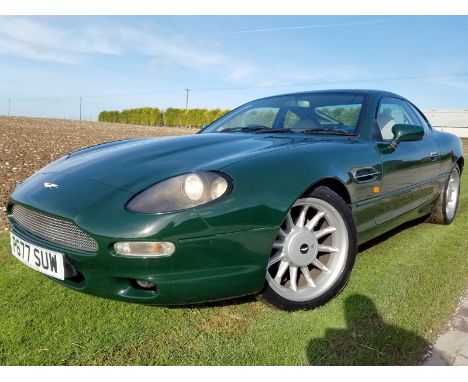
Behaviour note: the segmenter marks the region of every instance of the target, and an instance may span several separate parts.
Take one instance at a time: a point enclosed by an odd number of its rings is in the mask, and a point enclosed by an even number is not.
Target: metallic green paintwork
[[[372,131],[380,98],[400,96],[378,91],[351,91],[368,96],[358,137],[324,135],[227,133],[210,133],[174,138],[136,139],[99,145],[78,151],[46,167],[18,186],[11,197],[11,203],[20,203],[37,210],[71,220],[99,242],[99,253],[93,254],[72,251],[31,236],[12,223],[13,232],[29,241],[64,253],[84,278],[59,282],[77,290],[104,297],[153,304],[180,304],[213,300],[255,293],[263,288],[268,257],[279,227],[294,201],[313,186],[323,182],[339,191],[349,203],[357,228],[359,244],[367,241],[410,219],[430,213],[452,166],[463,158],[460,139],[450,134],[432,130],[420,141],[402,142],[394,149],[388,143],[372,141]],[[190,210],[160,214],[138,214],[129,212],[123,207],[133,195],[162,180],[184,173],[209,170],[223,171],[234,180],[233,192],[227,197],[213,203]],[[126,240],[151,240],[172,241],[177,247],[172,257],[149,259],[117,257],[112,251],[113,242]],[[159,288],[156,292],[134,288],[131,279],[153,280]],[[352,172],[370,168],[380,173],[370,180],[356,181]],[[44,189],[43,182],[59,183],[59,189]],[[434,160],[430,154],[434,151],[441,154]],[[372,193],[375,186],[380,187],[380,194]]]
[[[392,127],[393,139],[397,144],[406,141],[415,141],[422,140],[424,136],[424,128],[420,126],[414,125],[397,124]]]

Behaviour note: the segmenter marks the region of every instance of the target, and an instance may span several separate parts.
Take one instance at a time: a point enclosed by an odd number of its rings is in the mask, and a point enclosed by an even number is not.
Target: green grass
[[[100,364],[270,364],[274,365],[335,364],[414,364],[424,355],[428,344],[449,319],[468,281],[468,178],[465,174],[462,186],[463,193],[457,217],[451,226],[441,226],[423,223],[410,225],[362,251],[359,255],[350,281],[344,291],[327,305],[313,311],[288,313],[275,310],[250,298],[203,307],[179,308],[160,308],[110,301],[78,293],[62,287],[23,265],[10,255],[7,234],[0,234],[0,364],[16,365],[57,364],[89,365]]]

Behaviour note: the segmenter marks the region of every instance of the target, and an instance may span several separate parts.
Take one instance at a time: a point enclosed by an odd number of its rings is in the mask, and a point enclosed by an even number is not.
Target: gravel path
[[[423,364],[427,366],[446,366],[450,365],[457,366],[468,366],[468,288],[464,294],[454,315],[444,331],[443,330],[436,341],[432,346]]]
[[[14,117],[0,117],[0,232],[7,229],[5,214],[5,204],[9,195],[16,185],[52,161],[69,152],[79,148],[103,142],[127,138],[178,135],[184,135],[194,133],[199,130],[195,129],[160,127],[154,127],[79,121]]]

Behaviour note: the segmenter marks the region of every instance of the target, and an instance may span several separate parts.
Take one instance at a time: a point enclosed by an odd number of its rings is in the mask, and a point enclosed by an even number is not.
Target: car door
[[[377,112],[375,126],[376,131],[374,138],[381,154],[382,162],[382,182],[381,193],[382,199],[376,219],[376,224],[383,224],[421,206],[433,200],[437,183],[434,178],[438,175],[440,165],[438,145],[432,137],[430,128],[426,125],[424,138],[418,141],[402,142],[393,150],[381,150],[393,138],[392,127],[396,124],[422,125],[421,121],[415,113],[416,112],[406,100],[390,97],[383,97],[380,102]]]

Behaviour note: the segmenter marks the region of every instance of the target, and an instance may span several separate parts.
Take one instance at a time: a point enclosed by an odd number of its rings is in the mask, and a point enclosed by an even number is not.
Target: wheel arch
[[[306,189],[301,195],[301,197],[308,196],[316,187],[324,186],[329,188],[340,196],[345,202],[349,206],[351,203],[351,199],[350,194],[347,188],[343,182],[339,179],[330,177],[331,178],[324,178],[315,182]]]

